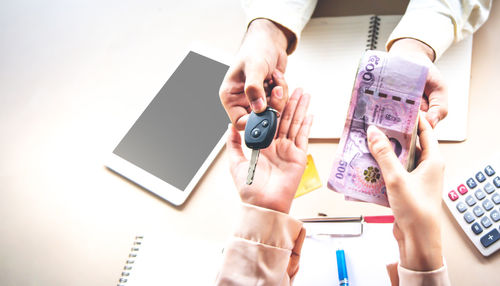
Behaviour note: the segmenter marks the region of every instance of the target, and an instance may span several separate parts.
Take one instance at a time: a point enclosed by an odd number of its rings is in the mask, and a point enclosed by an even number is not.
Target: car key
[[[260,113],[251,112],[246,124],[244,137],[246,146],[252,150],[247,179],[246,184],[250,185],[252,184],[259,155],[261,149],[267,148],[271,143],[275,135],[277,127],[277,112],[275,109],[268,107],[264,112]]]

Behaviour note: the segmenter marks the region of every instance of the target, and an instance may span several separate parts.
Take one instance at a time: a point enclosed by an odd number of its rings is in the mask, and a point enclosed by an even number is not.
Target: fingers
[[[301,252],[301,250],[304,240],[306,236],[306,229],[302,228],[295,242],[294,247],[292,250],[289,262],[287,269],[288,276],[293,278],[299,269],[299,264]]]
[[[267,106],[266,95],[264,88],[264,82],[268,75],[268,68],[265,63],[261,63],[256,64],[252,64],[252,63],[245,65],[244,71],[246,79],[245,80],[245,94],[251,107],[254,112],[259,113],[264,111]]]
[[[310,99],[310,95],[308,94],[303,94],[300,98],[297,104],[292,120],[291,120],[287,138],[288,137],[290,140],[294,141],[300,129],[307,114],[307,110],[309,105]]]
[[[278,138],[287,138],[291,123],[293,119],[296,107],[300,98],[302,97],[302,89],[299,88],[294,91],[285,107],[280,119],[280,123],[278,129]]]
[[[429,107],[427,111],[426,118],[434,129],[438,122],[446,117],[448,112],[448,93],[446,84],[443,79],[436,67],[431,67],[427,80],[426,85],[424,92],[428,95]]]
[[[429,122],[433,128],[437,125],[437,123],[446,117],[448,112],[447,101],[447,94],[443,92],[438,92],[436,91],[429,95],[429,108],[426,115],[426,118]]]
[[[419,116],[418,132],[419,134],[419,142],[422,149],[421,160],[424,160],[430,157],[440,156],[439,150],[437,138],[436,140],[435,136],[434,131],[431,126],[427,119],[426,121],[423,116]]]
[[[226,143],[226,147],[228,151],[229,156],[230,170],[234,170],[235,165],[236,166],[241,162],[246,160],[242,150],[242,142],[241,137],[237,129],[231,124],[228,127],[230,131],[229,132],[228,138]]]
[[[284,78],[283,73],[281,73],[277,68],[273,73],[273,79],[275,86],[272,91],[270,100],[269,105],[275,109],[281,114],[282,113],[288,99],[288,86]]]
[[[399,160],[393,150],[392,146],[389,141],[386,135],[375,126],[374,125],[370,125],[367,130],[368,143],[369,149],[372,155],[380,166],[382,173],[387,184],[389,184],[388,177],[392,177],[396,178],[398,174],[402,174],[405,171]]]
[[[307,151],[308,142],[310,131],[313,121],[313,115],[310,115],[306,117],[306,118],[303,122],[295,140],[295,144],[297,147],[305,152]]]

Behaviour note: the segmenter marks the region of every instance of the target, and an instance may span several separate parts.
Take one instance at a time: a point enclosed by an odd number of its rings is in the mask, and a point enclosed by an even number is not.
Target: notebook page
[[[309,112],[314,115],[314,121],[310,134],[310,138],[339,138],[343,130],[353,85],[359,60],[366,47],[370,15],[359,16],[312,18],[304,29],[296,51],[288,59],[288,64],[285,76],[291,93],[296,87],[302,87],[311,97]]]
[[[340,248],[344,249],[346,258],[347,271],[350,285],[390,285],[390,281],[386,267],[387,264],[394,263],[399,260],[399,252],[397,243],[392,234],[392,230],[393,224],[364,224],[364,228],[363,235],[358,237],[330,237],[322,236],[306,238],[302,248],[300,266],[300,268],[294,281],[294,286],[311,285],[319,286],[328,285],[339,285],[336,258],[336,250]],[[307,230],[307,224],[305,226]]]

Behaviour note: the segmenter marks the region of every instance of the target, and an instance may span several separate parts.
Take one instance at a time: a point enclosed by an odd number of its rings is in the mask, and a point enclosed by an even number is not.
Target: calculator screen
[[[229,119],[220,101],[218,91],[228,66],[193,52],[189,52],[180,65],[165,84],[115,149],[113,153],[174,186],[183,191],[224,134],[228,127]]]

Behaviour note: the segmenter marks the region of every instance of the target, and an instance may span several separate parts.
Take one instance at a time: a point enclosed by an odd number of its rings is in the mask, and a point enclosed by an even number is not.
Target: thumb
[[[261,64],[262,65],[250,65],[245,68],[245,78],[246,76],[245,85],[245,94],[248,100],[253,111],[257,113],[263,112],[267,106],[266,95],[264,88],[264,82],[267,76],[267,70],[266,66]]]
[[[389,141],[386,135],[379,129],[375,125],[370,125],[367,130],[368,144],[369,149],[372,155],[380,166],[383,175],[385,180],[386,180],[385,176],[393,174],[397,174],[405,171],[399,160],[393,150],[392,146]]]

